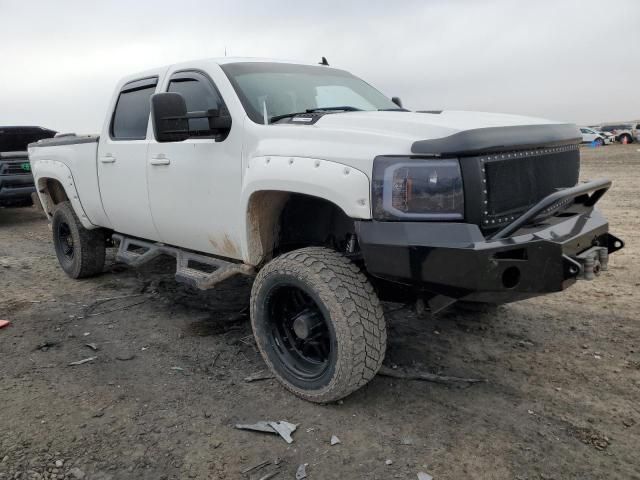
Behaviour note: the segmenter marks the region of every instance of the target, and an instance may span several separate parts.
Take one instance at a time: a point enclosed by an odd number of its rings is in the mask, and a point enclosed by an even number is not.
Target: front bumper
[[[477,225],[461,223],[359,221],[356,228],[367,271],[373,276],[396,283],[408,285],[425,294],[442,295],[456,299],[481,302],[504,303],[563,290],[585,275],[584,266],[585,253],[595,246],[605,256],[623,247],[623,241],[608,233],[608,222],[593,206],[611,184],[607,181],[596,181],[552,194],[512,223],[490,236],[485,236]],[[573,204],[551,216],[552,210],[574,199]],[[548,216],[543,220],[539,219],[544,212]]]
[[[19,175],[0,175],[0,205],[10,205],[15,203],[19,203],[23,201],[31,198],[31,194],[35,192],[34,180],[32,175],[27,175],[21,174]]]

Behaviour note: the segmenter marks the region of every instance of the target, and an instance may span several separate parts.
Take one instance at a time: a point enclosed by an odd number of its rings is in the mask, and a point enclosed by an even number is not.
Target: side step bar
[[[252,266],[232,262],[194,253],[160,243],[155,243],[124,236],[120,234],[113,234],[111,238],[119,243],[118,251],[116,255],[116,260],[131,266],[137,267],[152,260],[161,255],[169,255],[176,258],[176,281],[180,282],[201,290],[213,288],[217,283],[237,274],[249,275],[255,272]]]

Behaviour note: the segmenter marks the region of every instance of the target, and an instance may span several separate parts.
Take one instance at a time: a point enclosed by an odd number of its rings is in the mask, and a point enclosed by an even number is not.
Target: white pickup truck
[[[203,290],[234,274],[256,275],[249,308],[256,342],[269,368],[288,389],[309,401],[328,402],[344,397],[372,379],[382,363],[386,346],[386,327],[380,299],[426,304],[434,313],[455,302],[502,303],[562,290],[581,278],[590,279],[607,266],[608,255],[624,246],[622,241],[608,232],[608,223],[593,206],[611,185],[607,179],[578,184],[580,131],[573,125],[511,115],[449,111],[410,112],[349,72],[329,67],[268,60],[224,58],[198,61],[162,67],[124,78],[117,86],[100,136],[64,135],[30,144],[29,155],[40,199],[52,223],[55,250],[63,270],[74,279],[99,274],[104,268],[106,248],[117,247],[117,260],[136,266],[161,254],[177,257],[177,279]]]

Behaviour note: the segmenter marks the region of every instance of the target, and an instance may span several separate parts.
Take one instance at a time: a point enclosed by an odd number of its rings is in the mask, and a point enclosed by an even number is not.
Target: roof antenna
[[[224,55],[226,58],[227,54],[227,49],[225,45],[224,50]]]
[[[328,66],[329,66],[329,64],[326,58],[327,57],[322,56],[321,58],[321,62],[319,62],[319,65]]]

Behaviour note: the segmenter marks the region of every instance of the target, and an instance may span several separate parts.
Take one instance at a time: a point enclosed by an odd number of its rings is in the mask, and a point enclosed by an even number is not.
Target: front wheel
[[[256,341],[263,358],[278,380],[288,389],[305,400],[320,403],[336,401],[359,389],[374,377],[382,364],[386,348],[386,328],[382,307],[369,281],[356,265],[338,252],[319,247],[308,247],[285,254],[268,263],[258,274],[251,291],[251,322]]]
[[[57,257],[62,268],[69,277],[76,279],[92,276],[102,272],[105,263],[106,241],[104,230],[100,229],[89,230],[84,228],[69,202],[65,201],[56,206],[52,220],[53,240]]]

